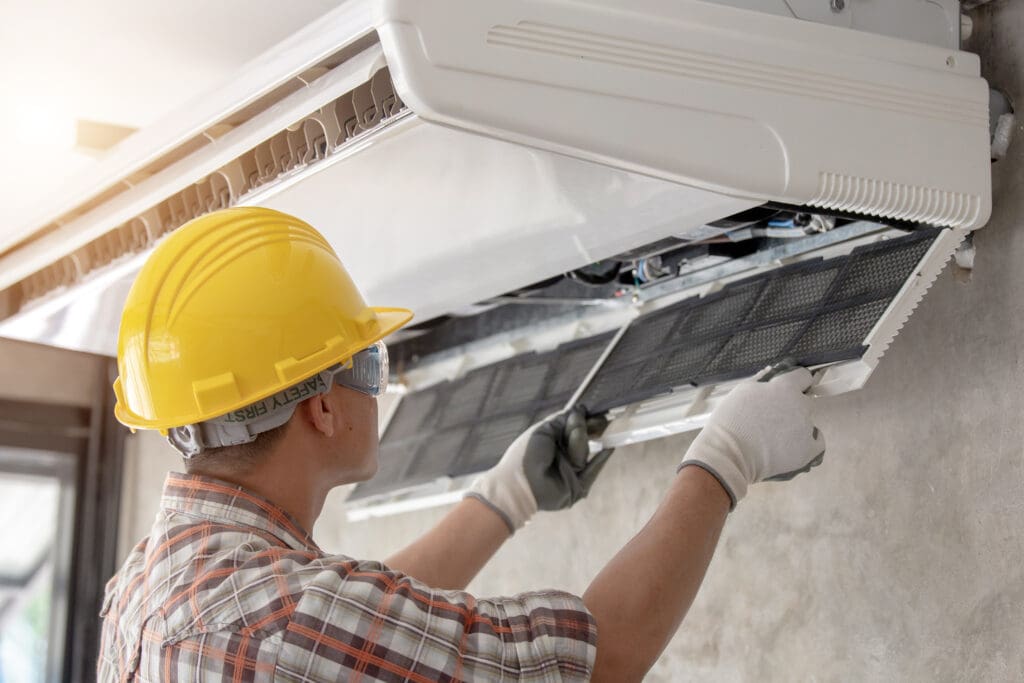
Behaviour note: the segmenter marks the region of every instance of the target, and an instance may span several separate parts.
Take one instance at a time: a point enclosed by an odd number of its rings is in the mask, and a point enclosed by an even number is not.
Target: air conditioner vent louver
[[[660,308],[633,320],[595,372],[594,367],[613,336],[608,333],[570,344],[546,354],[528,354],[472,371],[459,379],[405,395],[381,442],[379,474],[371,481],[358,485],[349,500],[363,500],[425,484],[440,477],[472,474],[492,467],[512,441],[530,424],[564,407],[590,373],[594,373],[580,400],[593,412],[603,412],[662,395],[684,386],[712,384],[752,375],[765,366],[787,359],[809,366],[862,358],[866,341],[942,231],[930,229],[856,248],[848,255],[827,260],[807,261],[733,283],[712,295],[691,298]]]
[[[975,222],[981,212],[982,201],[980,196],[896,183],[877,179],[853,177],[836,173],[822,173],[818,195],[808,202],[809,206],[844,212],[849,212],[941,226],[956,226]]]
[[[198,216],[243,202],[253,193],[264,190],[300,171],[310,168],[341,152],[367,134],[393,121],[407,110],[395,91],[388,68],[383,67],[371,79],[252,148],[202,180],[170,196],[164,201],[14,285],[17,300],[22,306],[61,288],[74,285],[91,272],[127,256],[139,253],[153,246],[159,238]]]

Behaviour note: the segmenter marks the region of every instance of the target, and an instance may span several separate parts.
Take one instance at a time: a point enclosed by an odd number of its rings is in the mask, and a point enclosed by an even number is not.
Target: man
[[[657,513],[598,575],[582,597],[551,590],[507,598],[477,599],[462,590],[509,536],[540,509],[563,509],[585,496],[609,454],[587,458],[586,416],[580,408],[531,428],[509,448],[498,465],[475,481],[471,493],[422,538],[380,563],[323,553],[309,535],[330,488],[370,478],[377,468],[377,396],[387,379],[386,351],[379,341],[411,319],[408,311],[367,307],[330,246],[313,228],[293,217],[266,209],[238,208],[200,217],[170,235],[151,255],[129,294],[120,329],[116,416],[130,427],[162,430],[185,457],[186,474],[169,474],[151,535],[138,544],[106,589],[99,680],[368,680],[401,681],[510,680],[543,681],[632,681],[641,679],[678,628],[701,583],[727,515],[754,482],[788,477],[819,462],[825,447],[811,420],[806,369],[739,386],[720,406],[687,452]]]

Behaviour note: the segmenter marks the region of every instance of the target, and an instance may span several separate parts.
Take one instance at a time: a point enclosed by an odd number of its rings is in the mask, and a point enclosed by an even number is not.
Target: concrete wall
[[[959,284],[945,272],[901,334],[866,390],[821,403],[820,423],[830,444],[825,465],[792,483],[757,486],[730,519],[704,587],[685,624],[649,677],[650,681],[835,681],[860,680],[951,681],[1024,681],[1024,342],[1024,140],[1018,140],[1009,157],[995,166],[996,213],[990,226],[977,235],[977,269],[970,285]],[[603,563],[637,531],[654,509],[691,438],[679,437],[618,451],[588,500],[566,513],[542,515],[504,547],[471,587],[478,594],[507,594],[550,586],[581,592]],[[314,534],[325,549],[358,557],[381,558],[422,533],[445,512],[435,510],[352,524],[345,523],[340,494],[331,496]],[[1021,62],[1024,57],[1024,2],[996,0],[977,19],[975,49],[983,53],[992,81],[1024,103]],[[158,438],[134,436],[135,472],[125,479],[134,490],[124,525],[131,535],[143,535],[165,471],[177,462]]]

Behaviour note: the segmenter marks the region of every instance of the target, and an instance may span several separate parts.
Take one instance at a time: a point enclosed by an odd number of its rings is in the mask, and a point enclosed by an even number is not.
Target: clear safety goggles
[[[379,341],[369,347],[357,353],[334,372],[333,379],[334,383],[360,392],[372,396],[378,396],[384,392],[388,384],[389,370],[389,362],[387,348],[383,341]]]
[[[336,384],[370,396],[378,396],[384,392],[388,384],[389,368],[387,348],[381,340],[357,353],[343,363],[327,369],[299,383],[241,409],[201,423],[173,428],[168,431],[168,440],[187,460],[209,449],[251,442],[259,434],[281,426],[290,419],[299,403],[316,395],[326,393]]]

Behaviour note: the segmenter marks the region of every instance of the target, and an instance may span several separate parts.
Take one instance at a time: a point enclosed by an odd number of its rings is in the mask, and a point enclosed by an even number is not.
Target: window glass
[[[66,624],[66,604],[73,512],[73,462],[70,456],[0,447],[0,683],[41,683],[59,679]]]

